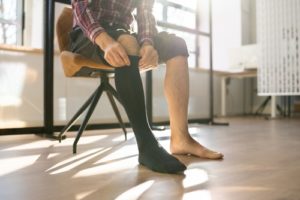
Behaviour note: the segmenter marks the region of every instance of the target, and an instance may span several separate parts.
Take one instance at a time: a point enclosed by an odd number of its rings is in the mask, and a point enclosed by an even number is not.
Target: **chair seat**
[[[101,63],[97,63],[79,54],[74,53],[69,51],[62,51],[60,55],[61,61],[63,66],[64,72],[67,77],[95,77],[95,78],[99,77],[104,73],[108,75],[111,74],[112,77],[114,73],[114,68],[108,65]]]

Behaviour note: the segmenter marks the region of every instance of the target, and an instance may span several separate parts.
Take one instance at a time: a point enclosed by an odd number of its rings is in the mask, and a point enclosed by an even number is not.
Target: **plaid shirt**
[[[132,13],[135,8],[137,9],[137,17],[136,17],[138,28],[138,39],[140,44],[146,41],[153,43],[153,37],[157,32],[155,19],[152,13],[153,3],[154,5],[154,0],[72,0],[73,16],[74,26],[79,26],[83,31],[87,37],[89,37],[92,42],[95,42],[95,38],[101,33],[106,30],[101,26],[100,22],[118,24],[128,29],[129,29],[134,19]]]

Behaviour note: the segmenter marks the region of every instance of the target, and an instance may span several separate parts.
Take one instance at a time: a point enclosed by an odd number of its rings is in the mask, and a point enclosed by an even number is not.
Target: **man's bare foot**
[[[172,154],[187,155],[193,155],[201,158],[216,159],[221,159],[223,158],[223,154],[218,152],[213,151],[206,148],[200,144],[190,136],[186,137],[188,138],[183,139],[181,138],[175,139],[171,137],[171,139],[170,150]]]

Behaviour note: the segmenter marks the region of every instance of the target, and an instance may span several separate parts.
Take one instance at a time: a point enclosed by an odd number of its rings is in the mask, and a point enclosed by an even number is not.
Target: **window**
[[[0,0],[0,44],[4,44],[21,45],[22,43],[22,22],[23,0]]]
[[[209,67],[209,45],[207,46],[209,43],[209,19],[208,10],[209,0],[156,0],[154,8],[154,14],[158,22],[158,31],[167,31],[173,33],[182,38],[186,41],[188,48],[190,56],[189,57],[189,66],[193,68],[194,67]],[[201,18],[200,20],[199,15]]]

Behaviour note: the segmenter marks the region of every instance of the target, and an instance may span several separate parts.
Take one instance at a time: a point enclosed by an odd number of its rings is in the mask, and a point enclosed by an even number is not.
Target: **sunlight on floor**
[[[93,163],[94,167],[89,168],[82,170],[73,176],[76,177],[83,177],[106,173],[112,173],[118,171],[120,171],[133,168],[137,165],[138,165],[137,158],[137,152],[136,145],[127,145],[115,151],[114,151],[106,156]]]
[[[113,142],[124,142],[125,140],[125,136],[123,135],[121,135],[112,139]],[[134,136],[133,132],[127,132],[127,140],[129,140],[133,138]]]
[[[96,189],[94,190],[92,190],[84,192],[77,194],[76,193],[76,198],[75,196],[76,200],[83,200],[83,199],[96,191]]]
[[[189,127],[189,129],[188,129],[190,134],[198,134],[201,129],[200,129],[197,127]]]
[[[67,138],[60,143],[57,141],[47,140],[47,139],[31,142],[29,143],[16,146],[5,149],[2,151],[11,151],[22,150],[37,149],[41,149],[46,148],[51,146],[58,147],[69,146],[71,147],[74,141],[74,138]],[[98,135],[96,136],[85,136],[84,139],[80,140],[80,145],[89,144],[102,140],[108,137],[108,135]]]
[[[93,143],[98,142],[108,137],[108,135],[97,135],[93,136],[84,136],[84,139],[80,139],[78,145],[92,144]],[[64,140],[63,139],[61,143],[57,142],[55,142],[55,146],[59,147],[64,146],[72,146],[74,141],[74,139],[75,138],[71,137],[69,138],[68,138]]]
[[[186,175],[183,181],[183,185],[185,189],[186,188],[202,184],[208,181],[208,175],[206,171],[201,169],[196,169],[197,168],[193,169],[188,169],[183,173]]]
[[[97,164],[105,162],[109,162],[113,160],[121,159],[125,158],[129,156],[137,156],[138,154],[138,150],[136,144],[131,144],[133,145],[127,144],[125,145],[127,146],[123,146],[120,148],[119,149],[115,147],[113,152],[112,152],[106,156],[97,161],[95,164]]]
[[[21,157],[10,158],[0,159],[0,164],[1,168],[0,173],[0,177],[16,171],[20,170],[29,166],[33,164],[38,159],[40,155],[32,155],[30,156],[19,156]]]
[[[131,188],[120,195],[115,199],[117,200],[138,200],[141,195],[145,192],[153,185],[154,181],[155,180],[151,180],[147,181]]]
[[[78,166],[101,154],[111,149],[112,148],[109,148],[102,150],[102,148],[97,148],[99,149],[93,149],[77,155],[73,156],[70,158],[59,163],[52,167],[47,170],[46,171],[46,172],[50,172],[52,175],[61,173],[66,172],[73,169]]]
[[[47,140],[38,140],[40,141],[35,141],[30,143],[19,145],[9,148],[2,150],[5,151],[13,151],[24,150],[37,149],[41,149],[46,148],[52,145],[53,145],[53,141]]]
[[[136,156],[131,158],[124,159],[126,158],[108,163],[100,163],[94,167],[87,168],[80,171],[73,176],[75,178],[86,177],[90,176],[94,176],[102,174],[108,174],[116,172],[125,172],[125,170],[129,170],[134,168],[134,167],[138,165]]]
[[[50,153],[47,157],[47,159],[50,159],[55,157],[61,154],[57,153]]]

